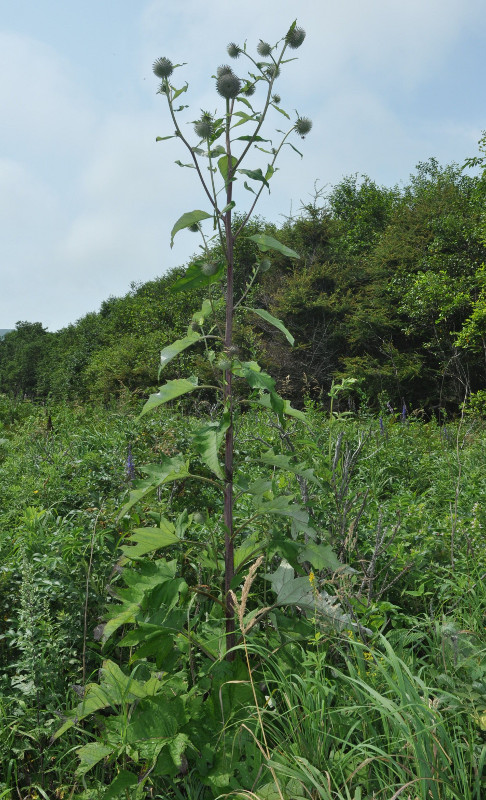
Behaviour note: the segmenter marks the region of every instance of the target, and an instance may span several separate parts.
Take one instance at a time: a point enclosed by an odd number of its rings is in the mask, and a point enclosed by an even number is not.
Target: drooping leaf
[[[195,165],[190,163],[184,163],[179,160],[176,160],[174,163],[179,166],[182,167],[188,168],[195,169]],[[184,226],[182,227],[186,227],[188,226]]]
[[[287,112],[282,109],[276,105],[272,103],[272,107],[287,118],[288,119],[290,120],[290,117]]]
[[[256,170],[238,169],[238,172],[246,175],[253,180],[261,182],[268,188],[269,188],[268,182],[262,172],[261,167]],[[249,237],[252,238],[254,237]]]
[[[256,389],[264,389],[270,392],[275,392],[275,380],[267,373],[262,371],[257,362],[252,361],[250,362],[237,362],[233,365],[232,372],[239,377],[245,378],[250,387]]]
[[[267,311],[263,309],[248,308],[247,310],[251,311],[256,314],[269,323],[278,329],[284,334],[292,347],[294,345],[295,339],[285,326],[282,321],[275,317]]]
[[[140,415],[141,416],[159,406],[193,391],[198,387],[198,379],[194,376],[188,379],[178,379],[169,381],[159,388],[159,392],[151,395],[145,404]]]
[[[254,194],[256,194],[254,190],[248,185],[246,181],[244,181],[244,188]]]
[[[193,442],[196,449],[204,462],[215,475],[222,481],[224,476],[219,460],[219,452],[224,436],[230,425],[230,416],[228,412],[225,412],[220,421],[211,423],[198,429],[194,435]]]
[[[170,247],[173,247],[174,238],[177,232],[201,221],[212,217],[212,215],[204,211],[198,210],[184,213],[175,224],[171,232],[171,240]]]
[[[167,140],[172,138],[176,138],[175,135],[171,135],[167,136],[161,137],[156,137],[156,142]]]
[[[249,108],[250,108],[253,113],[254,111],[254,110],[247,98],[244,97],[240,95],[236,99],[237,102],[240,102],[244,104]]]
[[[290,142],[285,142],[285,144],[289,145],[295,152],[303,158],[303,154]]]
[[[269,250],[275,250],[288,257],[298,259],[301,257],[296,252],[279,242],[273,237],[267,234],[260,233],[247,237],[252,241],[254,241],[262,252],[266,252]]]
[[[196,331],[190,331],[186,337],[175,341],[166,347],[161,351],[159,372],[177,355],[201,339],[201,335]]]
[[[305,413],[297,409],[292,408],[289,401],[285,398],[283,412],[285,415],[293,417],[299,419],[304,422],[307,422],[307,418]],[[253,401],[257,404],[267,409],[273,409],[270,400],[270,396],[265,394]]]

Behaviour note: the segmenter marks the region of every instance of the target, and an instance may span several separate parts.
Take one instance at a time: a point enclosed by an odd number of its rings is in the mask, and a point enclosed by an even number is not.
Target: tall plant
[[[230,590],[235,571],[234,562],[234,378],[242,378],[253,389],[261,394],[259,401],[274,410],[281,419],[291,410],[276,391],[273,379],[262,371],[255,361],[240,362],[234,342],[234,321],[237,308],[260,317],[280,330],[292,345],[294,339],[282,323],[263,308],[246,308],[243,304],[258,274],[271,268],[268,251],[276,251],[292,259],[299,258],[298,254],[269,235],[258,234],[248,237],[257,244],[259,254],[252,275],[241,296],[235,299],[235,242],[243,234],[262,192],[270,189],[270,182],[276,171],[276,162],[284,146],[290,146],[301,155],[288,138],[295,133],[303,139],[313,126],[309,119],[299,115],[286,131],[278,130],[279,142],[261,136],[269,111],[275,111],[289,121],[289,114],[280,107],[280,97],[273,90],[284,64],[295,59],[285,56],[300,47],[305,39],[305,31],[293,22],[283,39],[272,45],[260,39],[255,58],[247,50],[246,45],[229,44],[227,50],[231,58],[249,62],[249,70],[244,80],[228,65],[219,66],[215,77],[217,94],[225,101],[222,114],[203,111],[193,125],[196,142],[182,131],[178,116],[187,106],[175,104],[188,88],[187,83],[178,89],[171,81],[177,67],[166,57],[159,58],[153,65],[154,74],[161,79],[159,92],[166,100],[175,131],[172,136],[158,137],[158,141],[178,137],[188,151],[191,163],[178,165],[195,169],[209,203],[209,211],[195,210],[184,213],[173,226],[171,237],[171,248],[175,236],[182,228],[197,232],[202,236],[201,257],[194,260],[183,277],[176,283],[174,290],[208,286],[208,296],[199,313],[195,314],[187,336],[164,349],[161,355],[161,370],[175,356],[193,344],[203,341],[209,361],[214,365],[217,387],[222,397],[222,413],[219,422],[206,425],[195,434],[195,445],[205,463],[222,489],[224,497],[224,592],[226,615],[227,650],[231,650],[235,643],[234,610]],[[168,382],[148,400],[143,413],[198,388],[198,381],[192,377]],[[252,196],[249,209],[239,215],[235,224],[233,214],[236,205],[235,186],[239,181]],[[265,155],[266,166],[243,167],[247,157],[256,155],[257,150]],[[259,90],[263,90],[263,100],[259,109],[252,98]],[[203,229],[206,221],[212,225],[214,235],[209,238]],[[224,446],[224,466],[220,464],[219,449]],[[224,325],[219,324],[220,311],[224,309]],[[220,255],[215,258],[215,241]]]

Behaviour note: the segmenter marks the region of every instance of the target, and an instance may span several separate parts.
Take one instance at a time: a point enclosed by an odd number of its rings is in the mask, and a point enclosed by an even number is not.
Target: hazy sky
[[[154,138],[172,133],[165,100],[158,94],[151,63],[161,55],[188,65],[173,75],[175,84],[189,81],[189,91],[181,99],[192,107],[183,120],[196,120],[200,108],[215,110],[219,102],[211,78],[219,64],[227,63],[226,44],[247,42],[252,51],[260,37],[272,43],[281,37],[295,17],[308,34],[295,62],[287,65],[276,85],[285,109],[311,117],[315,125],[305,141],[292,141],[305,154],[302,161],[289,147],[272,182],[272,194],[261,203],[259,213],[276,222],[308,200],[315,181],[330,187],[346,175],[363,172],[384,186],[405,182],[417,163],[435,155],[443,165],[476,154],[481,130],[486,128],[485,88],[486,3],[482,0],[355,0],[247,0],[243,5],[227,0],[93,0],[0,0],[0,328],[14,327],[18,320],[40,321],[53,331],[96,309],[110,295],[124,295],[132,281],[147,281],[186,261],[197,246],[195,236],[181,231],[170,251],[170,228],[183,211],[206,207],[194,172],[174,165],[175,159],[188,160],[177,140],[157,144]],[[272,126],[281,127],[285,119],[273,111]],[[264,166],[255,152],[246,167]],[[242,59],[230,63],[243,74]]]

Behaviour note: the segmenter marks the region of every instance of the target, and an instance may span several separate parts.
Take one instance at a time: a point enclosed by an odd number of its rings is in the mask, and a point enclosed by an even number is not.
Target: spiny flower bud
[[[280,73],[280,68],[275,64],[271,64],[266,68],[265,72],[268,78],[270,79],[279,77]]]
[[[255,92],[256,88],[254,83],[248,83],[242,88],[242,92],[246,97],[252,96]]]
[[[228,65],[222,65],[217,68],[217,76],[218,78],[225,74],[234,74],[232,68]]]
[[[309,133],[312,127],[312,122],[309,118],[305,117],[298,117],[296,122],[294,128],[299,135],[303,138]]]
[[[268,258],[263,258],[259,263],[259,268],[262,273],[266,272],[271,268],[272,264],[271,260]]]
[[[271,99],[274,104],[278,105],[281,103],[281,99],[280,95],[276,94],[273,94]]]
[[[289,30],[286,36],[286,41],[289,47],[293,49],[299,48],[302,44],[306,36],[306,32],[302,28],[296,27]]]
[[[260,39],[259,43],[257,46],[257,51],[261,56],[265,57],[269,56],[272,50],[272,49],[271,45]]]
[[[227,51],[229,56],[232,58],[238,58],[241,52],[242,52],[240,47],[238,45],[234,43],[230,43],[227,47]]]
[[[221,370],[224,371],[230,370],[232,365],[231,360],[223,357],[223,358],[218,359],[217,364],[216,362],[216,367]]]
[[[213,262],[206,262],[201,265],[201,271],[206,277],[210,277],[214,275],[218,270],[218,264]]]
[[[168,59],[163,57],[156,60],[153,65],[153,71],[156,76],[162,79],[166,79],[172,74],[173,70],[173,63]]]
[[[218,77],[216,87],[219,94],[226,99],[235,99],[241,90],[241,82],[239,78],[232,73],[224,73]]]
[[[188,228],[189,231],[194,232],[199,232],[200,228],[200,227],[199,223],[192,223]]]
[[[194,130],[197,136],[202,139],[206,139],[210,138],[213,132],[213,126],[211,121],[205,118],[204,118],[194,123]]]

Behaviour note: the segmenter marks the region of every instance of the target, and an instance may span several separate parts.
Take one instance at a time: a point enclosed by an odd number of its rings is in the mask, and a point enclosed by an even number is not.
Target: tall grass
[[[266,762],[267,770],[277,777],[278,791],[268,773],[253,790],[256,796],[267,799],[282,795],[287,800],[298,797],[309,797],[315,800],[393,800],[400,797],[410,800],[483,800],[486,789],[484,773],[486,749],[473,716],[454,693],[428,684],[399,656],[384,637],[379,637],[374,648],[355,640],[328,642],[327,646],[302,653],[298,672],[284,668],[282,659],[275,654],[266,654],[264,672],[269,700],[265,708],[259,710],[271,756]]]

